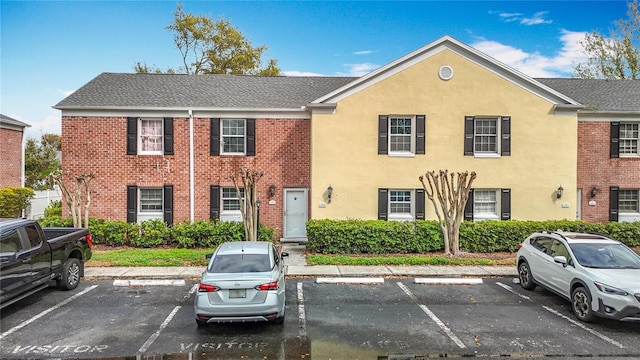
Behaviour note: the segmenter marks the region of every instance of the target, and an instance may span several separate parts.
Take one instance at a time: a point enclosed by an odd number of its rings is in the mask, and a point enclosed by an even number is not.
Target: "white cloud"
[[[368,55],[374,53],[374,51],[370,50],[364,50],[360,51],[356,51],[352,53],[355,55]]]
[[[61,89],[57,90],[57,91],[62,94],[66,97],[67,97],[75,92],[75,90],[64,90]]]
[[[61,113],[57,110],[52,110],[47,114],[45,115],[43,120],[38,120],[28,119],[20,115],[7,115],[15,119],[30,125],[30,127],[25,128],[25,138],[30,138],[39,139],[44,134],[61,134]]]
[[[282,74],[285,76],[293,76],[291,77],[300,76],[328,76],[326,75],[317,73],[301,71],[294,70],[291,70],[287,71],[282,71]]]
[[[478,50],[531,77],[539,77],[543,78],[554,77],[570,77],[573,72],[573,65],[584,60],[585,56],[579,43],[586,33],[582,32],[573,32],[566,30],[562,30],[559,38],[562,44],[561,49],[552,56],[545,56],[537,52],[529,53],[521,49],[499,43],[499,42],[487,40],[481,40],[470,45]]]
[[[518,22],[523,25],[532,26],[530,25],[549,24],[553,22],[544,18],[548,13],[548,11],[542,11],[534,13],[531,17],[526,16],[522,13],[511,13],[501,12],[489,11],[490,14],[497,14],[505,22]]]
[[[348,68],[347,73],[338,73],[338,75],[357,76],[362,76],[380,67],[380,65],[368,63],[360,63],[356,64],[345,64],[341,66]]]

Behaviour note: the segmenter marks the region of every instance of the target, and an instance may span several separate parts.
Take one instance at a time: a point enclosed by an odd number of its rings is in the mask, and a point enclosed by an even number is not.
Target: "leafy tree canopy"
[[[49,177],[50,174],[61,169],[61,163],[59,157],[59,153],[61,150],[61,136],[57,134],[43,134],[39,141],[32,138],[27,139],[25,150],[25,187],[31,188],[35,190],[44,190],[53,188],[53,183]]]
[[[586,35],[580,43],[583,47],[588,57],[586,62],[575,65],[574,69],[576,77],[583,78],[630,79],[640,79],[640,13],[638,7],[638,0],[627,3],[628,9],[627,14],[628,18],[619,20],[615,24],[615,29],[610,30],[610,36],[608,37],[596,31]]]
[[[181,4],[177,5],[174,22],[165,28],[174,33],[174,43],[181,53],[182,61],[182,66],[177,70],[170,68],[164,71],[154,66],[149,66],[144,62],[137,62],[134,66],[134,70],[139,73],[158,73],[215,74],[244,74],[270,76],[276,76],[280,74],[280,70],[277,66],[277,61],[271,58],[263,68],[262,59],[263,52],[268,48],[264,45],[254,47],[245,36],[226,19],[222,18],[215,20],[207,16],[185,13]]]

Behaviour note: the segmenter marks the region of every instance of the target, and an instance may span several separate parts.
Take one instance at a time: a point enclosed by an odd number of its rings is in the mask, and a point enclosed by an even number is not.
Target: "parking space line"
[[[159,336],[161,332],[165,329],[173,318],[183,305],[181,304],[174,307],[174,308],[160,326],[157,331],[152,334],[148,339],[140,348],[137,353],[142,353],[146,352]],[[186,301],[196,290],[199,287],[196,283],[190,290],[187,296],[183,297],[182,302]]]
[[[368,278],[370,277],[354,278],[340,277],[338,278],[317,278],[315,283],[321,284],[325,284],[329,283],[334,284],[380,284],[384,283],[384,278]]]
[[[451,329],[444,324],[426,305],[420,303],[416,296],[402,283],[398,281],[397,285],[412,299],[412,301],[416,304],[432,319],[459,348],[467,348],[464,344],[451,330]]]
[[[483,284],[483,280],[480,278],[415,278],[413,282],[417,284],[436,285],[472,285]]]
[[[620,348],[625,348],[625,346],[610,338],[588,327],[582,323],[575,320],[549,307],[542,305],[542,308],[568,321],[574,325],[590,333],[611,344]],[[495,283],[501,287],[510,292],[533,303],[530,297],[517,293],[512,287],[507,285],[500,282]]]
[[[52,307],[31,318],[8,330],[1,334],[0,335],[0,340],[14,332],[26,326],[42,317],[59,308],[65,305],[79,297],[96,288],[99,285],[93,285],[76,294]]]
[[[306,318],[304,302],[303,287],[303,283],[298,281],[297,286],[297,295],[299,306],[298,304],[299,320],[299,336],[306,336]]]

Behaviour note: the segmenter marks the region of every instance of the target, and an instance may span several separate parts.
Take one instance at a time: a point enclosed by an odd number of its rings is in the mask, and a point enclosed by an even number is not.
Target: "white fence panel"
[[[26,217],[29,219],[38,219],[44,217],[44,212],[45,208],[49,205],[51,201],[59,200],[63,199],[59,190],[42,190],[40,191],[34,191],[35,195],[31,202],[31,206],[27,208],[26,213]]]

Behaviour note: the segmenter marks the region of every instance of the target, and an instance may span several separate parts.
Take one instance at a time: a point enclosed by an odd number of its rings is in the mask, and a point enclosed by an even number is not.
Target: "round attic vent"
[[[453,76],[453,68],[452,70],[451,66],[445,65],[440,67],[438,72],[439,76],[442,80],[450,80]]]

